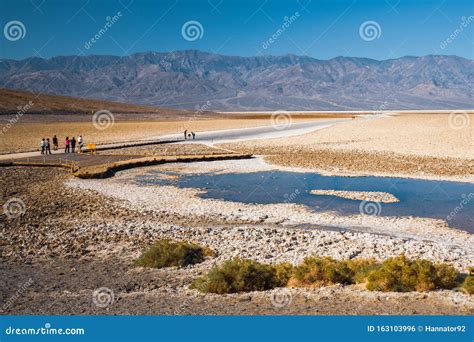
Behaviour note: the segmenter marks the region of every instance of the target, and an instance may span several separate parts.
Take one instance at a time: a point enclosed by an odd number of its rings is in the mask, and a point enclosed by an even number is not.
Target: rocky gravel
[[[448,227],[442,220],[408,217],[387,217],[364,215],[340,216],[331,212],[314,212],[309,210],[304,206],[291,203],[273,204],[248,204],[212,199],[203,199],[198,196],[204,191],[197,189],[152,185],[141,186],[135,182],[134,177],[140,170],[119,172],[114,178],[105,180],[72,180],[66,183],[69,187],[96,191],[105,196],[119,199],[121,204],[128,208],[133,208],[138,211],[165,213],[193,217],[196,223],[204,218],[229,223],[272,224],[280,228],[297,225],[327,227],[370,233],[359,236],[362,241],[364,236],[374,236],[381,241],[385,240],[387,235],[408,241],[429,241],[444,249],[456,248],[463,252],[457,256],[464,268],[474,263],[474,236],[466,232]],[[250,164],[252,161],[242,161]],[[347,246],[341,246],[343,250]]]

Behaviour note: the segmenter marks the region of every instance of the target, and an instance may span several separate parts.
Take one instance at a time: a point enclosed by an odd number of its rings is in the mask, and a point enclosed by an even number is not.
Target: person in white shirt
[[[45,145],[46,143],[44,138],[42,138],[40,145],[41,150],[41,154],[44,154],[45,152]]]
[[[79,135],[78,139],[77,142],[78,140],[79,149],[79,153],[83,152],[82,151],[83,146],[84,142],[83,144],[83,139],[82,135]]]

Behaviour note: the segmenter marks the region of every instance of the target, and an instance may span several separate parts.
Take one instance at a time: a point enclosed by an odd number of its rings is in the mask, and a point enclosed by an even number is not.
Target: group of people
[[[65,138],[65,148],[64,153],[75,153],[76,147],[76,143],[79,147],[79,153],[82,152],[83,144],[84,146],[84,141],[82,135],[78,136],[77,141],[75,137],[70,138],[68,137]],[[40,144],[41,154],[51,154],[51,142],[49,138],[42,138]],[[52,139],[53,150],[57,151],[59,146],[58,143],[58,139],[55,134]]]
[[[185,140],[193,138],[192,139],[194,140],[195,138],[195,133],[191,131],[191,132],[188,133],[188,130],[185,130],[184,133],[184,138]]]

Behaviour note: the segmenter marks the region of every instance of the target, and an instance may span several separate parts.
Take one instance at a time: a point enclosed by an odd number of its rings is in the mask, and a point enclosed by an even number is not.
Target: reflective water
[[[269,204],[278,203],[293,203],[305,205],[315,211],[333,211],[343,215],[349,215],[356,214],[362,211],[367,214],[375,213],[382,216],[410,216],[443,219],[452,227],[461,229],[474,233],[474,184],[456,182],[380,177],[350,177],[328,176],[312,173],[298,173],[277,171],[248,173],[207,173],[180,175],[168,172],[164,173],[155,170],[136,177],[136,181],[141,184],[152,184],[173,185],[183,188],[199,188],[207,191],[200,197],[247,203]],[[399,203],[365,203],[361,205],[361,201],[340,198],[333,196],[309,194],[309,190],[330,190],[375,191],[391,193],[399,199]],[[180,177],[160,177],[163,175],[171,175]]]

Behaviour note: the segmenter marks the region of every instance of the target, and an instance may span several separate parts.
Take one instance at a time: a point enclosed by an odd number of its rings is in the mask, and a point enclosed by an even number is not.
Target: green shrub
[[[402,256],[387,259],[377,268],[369,273],[368,280],[367,289],[375,291],[394,291],[398,292],[419,291],[428,291],[440,288],[450,289],[456,286],[460,274],[452,267],[445,264],[435,264],[430,261],[421,259],[412,261],[407,259],[403,254]]]
[[[275,266],[259,263],[255,261],[236,258],[225,262],[221,265],[213,267],[206,276],[198,278],[192,283],[190,287],[205,293],[216,293],[220,294],[242,292],[268,290],[277,287],[286,285],[289,276],[287,274],[288,270],[288,266]]]
[[[469,274],[464,280],[461,286],[461,288],[465,290],[468,294],[474,294],[474,276],[470,276]]]
[[[380,263],[378,263],[373,259],[352,259],[345,262],[350,270],[351,270],[353,274],[352,279],[354,283],[363,283],[367,281],[368,276],[370,272],[380,267]]]
[[[459,285],[460,275],[458,271],[451,266],[447,264],[438,264],[436,266],[437,272],[436,276],[437,280],[437,287],[444,289],[451,289],[456,287]]]
[[[161,268],[174,266],[179,267],[183,267],[204,261],[206,256],[212,256],[213,252],[209,248],[186,242],[172,242],[169,240],[158,240],[136,260],[136,264],[140,266],[156,268]]]
[[[298,286],[320,286],[322,285],[340,283],[345,284],[349,284],[353,283],[354,272],[348,267],[346,262],[335,260],[329,257],[307,257],[300,265],[295,268],[294,273],[294,284]]]
[[[290,263],[281,263],[274,266],[276,271],[276,281],[279,285],[277,286],[286,286],[288,283],[293,274],[294,270],[294,266]]]

